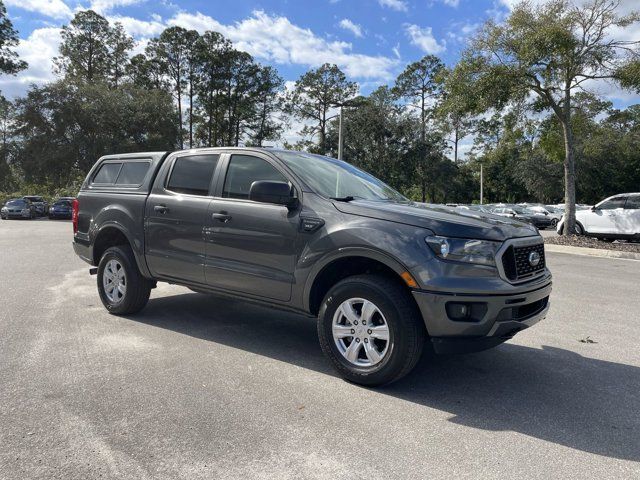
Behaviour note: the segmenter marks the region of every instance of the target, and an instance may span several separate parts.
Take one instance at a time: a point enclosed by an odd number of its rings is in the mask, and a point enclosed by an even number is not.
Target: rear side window
[[[114,184],[120,170],[122,163],[103,163],[96,174],[93,179],[93,183],[98,184]]]
[[[218,154],[210,154],[206,155],[199,155],[178,157],[175,161],[166,186],[167,190],[178,193],[204,196],[208,195],[210,183],[219,158]]]
[[[608,210],[620,208],[624,208],[626,200],[626,197],[617,197],[615,198],[614,198],[604,202],[598,206],[599,209],[604,210]]]
[[[223,197],[227,198],[248,199],[251,185],[254,181],[259,181],[266,180],[287,182],[287,180],[281,173],[265,160],[255,157],[243,155],[233,155],[230,160],[225,180],[223,192]]]
[[[118,185],[141,185],[149,168],[150,162],[127,162],[124,163],[115,183]]]
[[[627,209],[640,209],[640,195],[635,195],[637,196],[630,196],[627,200],[625,207]]]

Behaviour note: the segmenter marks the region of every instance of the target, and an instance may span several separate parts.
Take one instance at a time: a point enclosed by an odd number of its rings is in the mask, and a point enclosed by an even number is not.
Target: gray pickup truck
[[[476,351],[496,346],[543,318],[548,311],[552,280],[546,265],[543,241],[533,225],[480,212],[430,207],[410,201],[379,180],[343,161],[300,152],[254,148],[210,148],[185,151],[111,155],[100,158],[88,175],[73,207],[74,251],[94,267],[100,299],[111,314],[130,315],[144,308],[157,281],[183,285],[201,293],[226,295],[316,317],[321,347],[340,375],[353,382],[378,386],[400,378],[413,368],[426,345],[437,353]]]

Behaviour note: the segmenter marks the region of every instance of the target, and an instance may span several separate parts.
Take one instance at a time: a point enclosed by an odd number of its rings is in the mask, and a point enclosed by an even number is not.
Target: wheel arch
[[[318,314],[322,301],[329,289],[339,281],[350,276],[369,273],[379,273],[393,279],[409,290],[410,288],[403,276],[409,273],[407,268],[401,263],[388,255],[371,249],[348,248],[342,250],[337,254],[331,256],[318,263],[311,272],[305,285],[304,294],[304,308],[314,315]]]
[[[137,266],[140,271],[144,276],[148,276],[148,271],[146,267],[146,262],[140,256],[135,247],[135,244],[126,230],[119,224],[115,222],[107,222],[100,227],[95,234],[93,241],[92,256],[93,264],[98,265],[102,256],[107,249],[114,246],[127,245],[132,249]]]

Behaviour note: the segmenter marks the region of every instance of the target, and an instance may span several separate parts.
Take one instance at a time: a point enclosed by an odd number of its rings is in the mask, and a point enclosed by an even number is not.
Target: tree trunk
[[[190,70],[189,83],[189,148],[193,148],[193,111],[192,113],[193,105],[193,71]],[[193,67],[190,67],[192,70]]]
[[[184,149],[183,137],[182,132],[183,123],[182,108],[182,102],[180,82],[180,70],[178,70],[176,90],[177,92],[178,111],[179,117],[179,138],[180,150]]]
[[[564,172],[565,194],[564,235],[574,234],[576,221],[575,213],[576,213],[575,169],[574,140],[570,118],[566,118],[562,124],[565,148]]]
[[[459,133],[459,126],[456,124],[454,132],[454,162],[457,166],[458,162],[458,153]]]

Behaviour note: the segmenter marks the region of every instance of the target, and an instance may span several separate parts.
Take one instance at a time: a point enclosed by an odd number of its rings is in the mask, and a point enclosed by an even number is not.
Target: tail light
[[[78,221],[79,203],[78,199],[74,199],[72,202],[72,215],[73,233],[76,234],[78,230]]]

